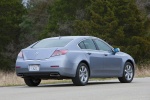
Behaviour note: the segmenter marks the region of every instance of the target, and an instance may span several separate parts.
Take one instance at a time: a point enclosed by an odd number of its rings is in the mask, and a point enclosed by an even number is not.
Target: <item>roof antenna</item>
[[[61,38],[60,34],[59,36],[59,40]]]
[[[59,31],[59,39],[61,39],[61,33]]]

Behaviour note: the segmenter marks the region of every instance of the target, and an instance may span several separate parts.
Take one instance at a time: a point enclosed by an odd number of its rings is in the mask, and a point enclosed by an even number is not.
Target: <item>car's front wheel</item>
[[[30,78],[24,78],[24,83],[25,81],[26,85],[31,86],[29,87],[38,86],[40,84],[41,80],[42,79]]]
[[[88,66],[84,63],[80,63],[78,66],[76,73],[76,75],[72,80],[72,81],[74,84],[75,85],[79,86],[83,86],[87,84],[88,83],[89,75],[89,71]]]
[[[124,66],[123,75],[123,76],[118,78],[121,83],[128,83],[132,82],[134,75],[134,67],[130,62],[126,62]]]

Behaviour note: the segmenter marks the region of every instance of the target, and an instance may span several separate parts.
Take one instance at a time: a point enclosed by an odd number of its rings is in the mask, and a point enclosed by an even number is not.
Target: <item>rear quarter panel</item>
[[[68,60],[68,62],[72,63],[71,67],[73,68],[73,73],[75,78],[77,68],[79,64],[81,61],[85,61],[89,63],[89,61],[86,57],[84,51],[79,51],[75,50],[77,51],[73,50],[71,51],[69,51],[66,56],[67,56]]]

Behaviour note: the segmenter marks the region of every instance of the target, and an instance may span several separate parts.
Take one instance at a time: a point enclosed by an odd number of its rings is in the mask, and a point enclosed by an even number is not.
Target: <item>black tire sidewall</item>
[[[42,79],[38,79],[28,78],[24,78],[24,80],[26,84],[27,85],[33,87],[34,86],[38,86],[40,84],[41,80]],[[37,80],[37,82],[34,82],[34,80]]]
[[[123,83],[129,83],[133,80],[134,76],[134,69],[133,65],[129,62],[126,62],[124,66],[123,73],[123,78],[122,76]],[[130,65],[132,67],[133,75],[131,79],[129,80],[128,81],[125,77],[125,69],[127,65]]]
[[[80,63],[78,66],[76,73],[76,75],[72,80],[75,85],[79,86],[83,86],[87,84],[89,79],[89,71],[88,66],[84,63]],[[79,73],[81,67],[84,66],[85,66],[88,72],[88,77],[87,81],[83,83],[80,79],[79,75],[80,71]]]

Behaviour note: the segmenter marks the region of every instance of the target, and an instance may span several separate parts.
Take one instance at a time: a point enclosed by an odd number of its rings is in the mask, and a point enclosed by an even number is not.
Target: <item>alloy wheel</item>
[[[85,66],[81,66],[80,71],[79,69],[79,74],[80,80],[83,84],[84,83],[88,80],[88,71],[86,67]]]

